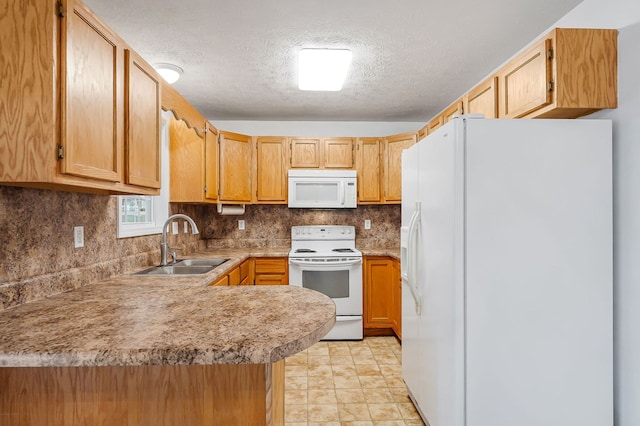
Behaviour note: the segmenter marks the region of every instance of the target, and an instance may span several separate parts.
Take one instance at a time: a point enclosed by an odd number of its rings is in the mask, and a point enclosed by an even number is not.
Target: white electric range
[[[289,283],[321,292],[332,298],[336,305],[336,326],[321,340],[361,340],[363,336],[362,253],[355,248],[355,227],[336,225],[311,225],[309,226],[294,226],[291,230],[291,249],[289,255]]]

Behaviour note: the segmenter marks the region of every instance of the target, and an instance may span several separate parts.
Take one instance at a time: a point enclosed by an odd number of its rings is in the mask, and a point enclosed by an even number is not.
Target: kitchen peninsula
[[[201,278],[184,276],[175,278],[124,275],[0,312],[0,423],[16,425],[125,424],[282,424],[284,420],[284,359],[307,348],[322,338],[335,322],[335,305],[327,296],[306,289],[286,286],[209,287]]]

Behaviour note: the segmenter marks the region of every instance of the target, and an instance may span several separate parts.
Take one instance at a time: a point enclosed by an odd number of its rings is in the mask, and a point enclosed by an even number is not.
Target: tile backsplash
[[[147,266],[159,263],[160,235],[117,239],[117,197],[4,186],[0,186],[0,309],[21,304]],[[171,245],[183,248],[183,255],[203,248],[286,247],[290,246],[290,227],[294,225],[315,224],[344,224],[356,226],[356,247],[399,247],[400,205],[361,206],[353,210],[291,210],[284,206],[262,205],[248,206],[243,216],[220,216],[212,205],[171,204],[171,213],[185,213],[195,220],[201,231],[200,235],[183,234],[169,236]],[[73,226],[84,226],[85,247],[74,249]],[[364,230],[364,219],[372,220],[372,230]],[[246,230],[238,230],[238,219],[245,220]]]

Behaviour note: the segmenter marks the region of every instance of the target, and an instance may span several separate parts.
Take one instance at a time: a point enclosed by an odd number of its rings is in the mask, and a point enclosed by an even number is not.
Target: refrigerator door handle
[[[417,235],[416,231],[419,225],[419,219],[421,212],[421,203],[416,201],[416,207],[410,221],[408,233],[408,256],[407,279],[407,283],[411,293],[411,295],[414,300],[416,314],[420,315],[421,309],[420,297],[417,291],[417,285],[416,281],[417,273],[416,269],[418,257],[417,250],[418,252]]]

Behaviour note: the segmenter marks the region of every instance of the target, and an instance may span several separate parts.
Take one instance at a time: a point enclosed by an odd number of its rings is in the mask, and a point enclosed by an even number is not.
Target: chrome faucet
[[[193,234],[199,234],[198,228],[193,220],[189,216],[182,214],[176,214],[169,217],[165,222],[162,228],[161,256],[161,266],[167,266],[167,253],[170,248],[167,242],[167,235],[168,229],[170,222],[176,219],[181,218],[186,220],[191,225],[191,229]],[[173,262],[175,262],[175,255],[172,255],[173,259]]]

